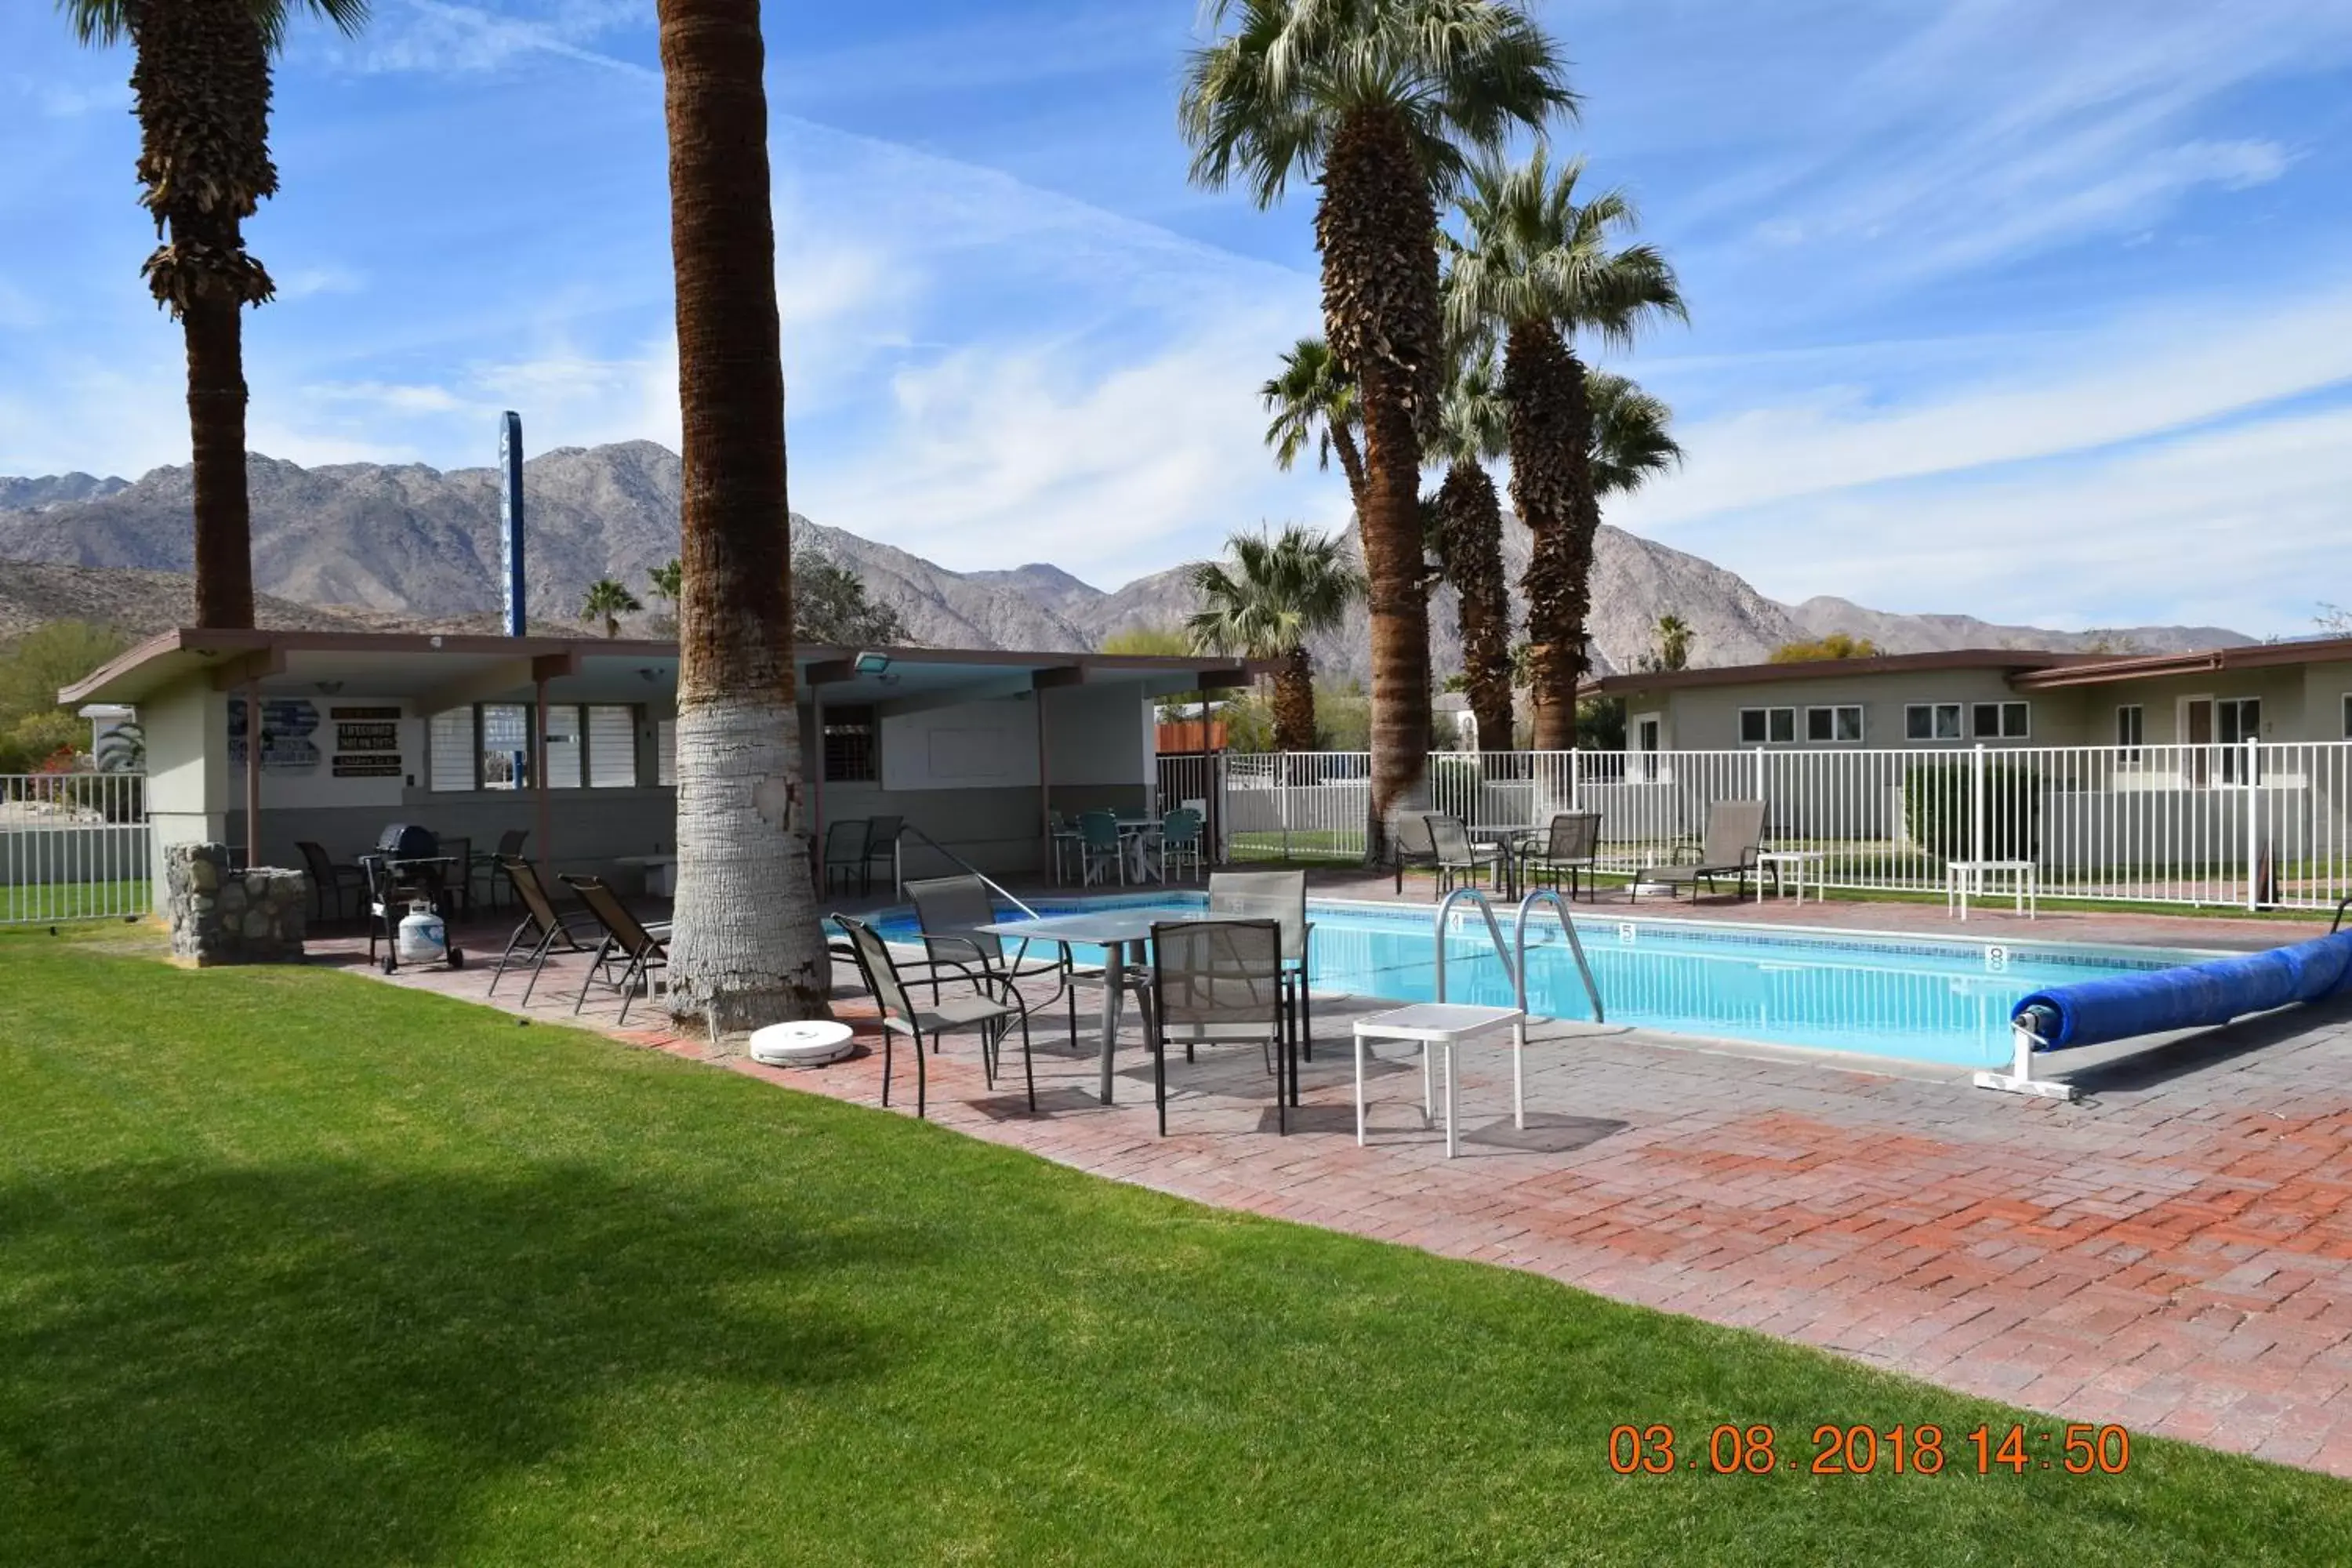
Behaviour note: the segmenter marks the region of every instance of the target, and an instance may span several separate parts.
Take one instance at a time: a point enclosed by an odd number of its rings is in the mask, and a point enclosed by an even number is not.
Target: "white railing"
[[[1764,848],[1817,855],[1819,879],[1833,889],[1941,895],[1954,860],[2030,861],[2043,897],[2168,904],[2326,908],[2352,891],[2352,742],[2243,743],[2198,746],[1748,749],[1713,752],[1431,753],[1430,806],[1477,827],[1537,827],[1564,810],[1601,814],[1601,868],[1627,875],[1695,851],[1714,803],[1760,799],[1767,805]],[[1224,853],[1230,858],[1361,859],[1370,803],[1368,753],[1338,752],[1217,758]]]
[[[151,836],[146,816],[144,774],[123,773],[65,773],[0,776],[0,924],[46,924],[76,920],[143,915],[152,910]]]

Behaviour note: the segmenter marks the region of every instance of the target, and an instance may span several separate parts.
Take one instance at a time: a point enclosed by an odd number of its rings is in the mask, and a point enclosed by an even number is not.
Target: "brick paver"
[[[1027,1113],[1016,1075],[989,1089],[971,1039],[953,1039],[930,1063],[930,1117],[943,1125],[1097,1173],[1203,1201],[1537,1272],[1612,1298],[1765,1332],[2073,1420],[2106,1421],[2352,1477],[2352,1008],[2303,1010],[2076,1069],[2088,1099],[2071,1105],[1979,1092],[1957,1073],[1872,1071],[1789,1053],[1706,1046],[1631,1030],[1539,1023],[1528,1051],[1528,1128],[1511,1127],[1507,1048],[1465,1048],[1463,1158],[1445,1161],[1442,1129],[1424,1124],[1411,1048],[1388,1046],[1371,1080],[1371,1146],[1354,1145],[1348,1018],[1373,1005],[1335,998],[1317,1005],[1318,1050],[1289,1137],[1275,1137],[1271,1089],[1254,1047],[1171,1068],[1171,1137],[1154,1136],[1149,1058],[1130,1029],[1119,1052],[1118,1106],[1097,1102],[1092,1039],[1073,1047],[1046,1014],[1035,1051],[1040,1113]],[[870,1049],[824,1069],[787,1073],[729,1056],[725,1066],[793,1089],[877,1106],[882,1057]],[[2217,937],[2151,916],[2044,918],[2037,934],[2217,946]],[[394,982],[480,999],[488,976],[482,968],[402,973]],[[707,1041],[668,1036],[642,1002],[623,1038],[695,1058],[710,1054]],[[576,959],[543,981],[532,1014],[561,1018],[582,982]],[[871,1014],[844,970],[838,1009],[871,1035]],[[2292,940],[2300,930],[2247,923],[2228,946]],[[894,1108],[912,1114],[912,1076],[902,1050]],[[615,1001],[592,993],[585,1020],[610,1030]],[[352,942],[313,942],[324,960],[354,962]],[[1807,924],[1843,910],[1899,907],[1806,905]],[[520,985],[509,980],[492,1005],[511,1007]]]

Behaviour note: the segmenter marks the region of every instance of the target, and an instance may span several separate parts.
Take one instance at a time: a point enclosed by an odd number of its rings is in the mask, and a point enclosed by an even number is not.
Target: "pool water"
[[[2209,955],[2168,951],[1780,931],[1656,919],[1615,919],[1578,910],[1576,923],[1610,1022],[1676,1034],[1873,1054],[1961,1068],[2000,1066],[2010,1059],[2009,1017],[2015,1001],[2044,986],[2173,966]],[[1312,983],[1318,989],[1399,1001],[1430,1000],[1435,995],[1436,952],[1432,910],[1313,900]],[[1533,917],[1528,948],[1529,1010],[1541,1016],[1589,1020],[1592,1012],[1559,924],[1547,909]],[[1513,994],[1502,963],[1475,909],[1457,905],[1448,924],[1447,999],[1509,1005]],[[1049,915],[1112,905],[1198,913],[1206,901],[1202,895],[1167,894],[1039,903],[1038,913]],[[912,915],[899,911],[877,922],[887,938],[911,939]],[[1512,929],[1507,910],[1496,911],[1507,943]]]

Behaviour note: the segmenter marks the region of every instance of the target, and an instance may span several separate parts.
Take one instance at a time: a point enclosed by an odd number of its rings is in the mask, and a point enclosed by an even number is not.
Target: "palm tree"
[[[1501,549],[1502,513],[1499,497],[1485,465],[1507,452],[1508,416],[1491,343],[1459,353],[1438,437],[1429,456],[1446,464],[1446,473],[1434,500],[1436,555],[1457,593],[1457,621],[1464,658],[1464,683],[1483,751],[1508,751],[1513,742],[1511,612]]]
[[[1655,646],[1653,661],[1654,669],[1666,672],[1678,671],[1686,668],[1695,635],[1692,626],[1677,614],[1667,613],[1660,616],[1654,624]]]
[[[275,288],[262,264],[246,250],[240,226],[278,185],[267,139],[272,87],[270,63],[298,7],[354,34],[366,19],[367,0],[60,0],[60,6],[82,43],[110,47],[128,37],[135,50],[131,82],[142,138],[136,173],[162,242],[142,267],[150,292],[182,327],[185,345],[192,459],[195,617],[201,627],[251,627],[254,616],[246,443],[247,385],[242,364],[241,309],[271,300]]]
[[[1319,184],[1316,225],[1328,344],[1359,386],[1366,484],[1358,516],[1368,581],[1372,676],[1370,858],[1383,856],[1389,817],[1424,796],[1431,731],[1430,673],[1419,489],[1422,446],[1437,424],[1444,374],[1436,246],[1438,201],[1450,195],[1465,166],[1465,148],[1493,151],[1515,130],[1537,131],[1575,104],[1552,45],[1515,0],[1210,0],[1218,38],[1189,58],[1179,110],[1196,184],[1217,189],[1240,180],[1261,207],[1278,202],[1294,177]]]
[[[674,555],[667,563],[648,569],[649,592],[667,606],[654,616],[651,626],[657,636],[675,637],[677,626],[676,610],[681,591],[683,566],[679,559]]]
[[[1234,534],[1227,542],[1231,562],[1202,562],[1193,566],[1189,576],[1204,606],[1186,622],[1186,631],[1194,650],[1280,661],[1275,685],[1275,748],[1285,752],[1316,748],[1315,700],[1307,639],[1339,626],[1347,609],[1363,591],[1363,579],[1346,552],[1343,540],[1292,524],[1278,534]]]
[[[1593,431],[1590,465],[1596,499],[1633,491],[1654,475],[1680,465],[1686,455],[1671,435],[1672,411],[1664,402],[1619,374],[1588,369],[1586,379]]]
[[[1653,247],[1615,243],[1636,222],[1632,202],[1619,190],[1576,200],[1583,162],[1572,159],[1554,174],[1541,147],[1524,163],[1511,167],[1491,159],[1472,173],[1462,204],[1465,238],[1449,242],[1448,318],[1457,331],[1488,328],[1505,335],[1505,390],[1511,406],[1512,502],[1533,536],[1532,558],[1523,580],[1537,666],[1533,699],[1537,750],[1562,750],[1573,744],[1575,689],[1585,669],[1592,555],[1600,518],[1591,462],[1593,423],[1586,371],[1573,346],[1579,332],[1612,346],[1629,345],[1647,321],[1660,315],[1686,318],[1673,270]]]
[[[643,606],[626,586],[615,578],[604,577],[591,584],[586,593],[580,616],[582,622],[592,623],[602,617],[607,638],[617,638],[620,615],[639,612]]]
[[[1360,510],[1365,499],[1367,480],[1360,450],[1361,415],[1357,385],[1321,337],[1305,337],[1281,357],[1282,372],[1261,385],[1261,400],[1273,417],[1265,438],[1279,468],[1287,471],[1310,442],[1316,446],[1318,468],[1328,468],[1335,453],[1349,487],[1351,501]]]
[[[759,0],[656,0],[667,137],[683,443],[679,662],[676,752],[677,869],[669,990],[671,1011],[725,1027],[825,1016],[830,977],[799,820],[801,746],[795,700],[782,374]]]

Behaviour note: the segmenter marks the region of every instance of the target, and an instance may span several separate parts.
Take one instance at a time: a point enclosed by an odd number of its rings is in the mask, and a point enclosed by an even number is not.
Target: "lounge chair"
[[[1759,858],[1767,808],[1764,801],[1716,801],[1709,805],[1704,832],[1694,860],[1642,868],[1628,888],[1629,902],[1635,899],[1643,885],[1665,885],[1670,890],[1689,885],[1695,893],[1701,883],[1712,893],[1718,879],[1732,879],[1737,895],[1748,877],[1760,875]]]
[[[604,882],[594,877],[565,873],[560,879],[573,890],[605,933],[574,1003],[575,1016],[583,1008],[590,982],[601,974],[608,974],[611,962],[625,959],[618,982],[609,982],[623,998],[617,1023],[624,1026],[638,984],[645,984],[649,994],[666,982],[667,926],[649,927],[639,921]],[[665,979],[657,984],[653,977],[656,970],[663,972]]]
[[[1557,888],[1564,872],[1568,879],[1569,897],[1576,897],[1582,877],[1595,869],[1601,819],[1600,813],[1556,813],[1551,818],[1545,839],[1529,853],[1525,863],[1530,879],[1549,875],[1551,885]]]
[[[976,1029],[981,1034],[984,1079],[992,1090],[1003,1038],[1016,1021],[1021,1026],[1028,1106],[1033,1114],[1036,1109],[1027,1010],[1008,982],[993,981],[971,996],[949,996],[927,1008],[913,1003],[887,946],[870,925],[838,912],[830,918],[848,937],[860,973],[881,1014],[885,1055],[882,1104],[889,1105],[895,1036],[911,1036],[918,1073],[918,1117],[927,1117],[927,1078],[923,1036],[931,1035],[935,1047],[941,1035]]]
[[[1287,1133],[1286,1113],[1297,1094],[1295,1055],[1289,1048],[1286,1020],[1280,923],[1267,920],[1167,922],[1152,926],[1152,1005],[1148,1025],[1154,1062],[1155,1092],[1160,1136],[1167,1131],[1166,1048],[1171,1040],[1182,1044],[1189,1062],[1201,1044],[1259,1042],[1269,1072],[1276,1079],[1278,1131]]]
[[[531,969],[520,1004],[526,1007],[548,958],[558,949],[576,954],[596,952],[582,938],[601,938],[602,929],[588,910],[558,911],[533,865],[517,855],[499,863],[526,917],[515,929],[498,961],[487,994],[492,995],[507,970],[527,962]]]

